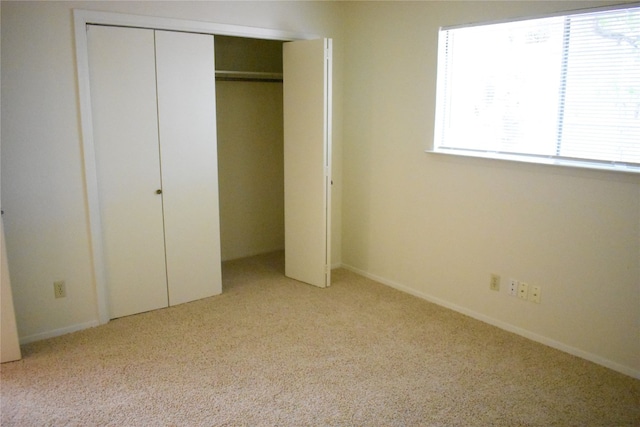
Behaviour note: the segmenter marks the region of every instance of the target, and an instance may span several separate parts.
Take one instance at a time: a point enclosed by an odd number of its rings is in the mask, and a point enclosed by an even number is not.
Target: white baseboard
[[[379,276],[374,275],[352,266],[344,264],[332,265],[332,269],[339,268],[344,268],[367,278],[409,294],[468,316],[478,320],[524,337],[556,349],[592,362],[629,376],[640,379],[640,371],[631,368],[589,352],[573,347],[563,343],[527,330],[493,318],[466,308],[412,289],[406,286]],[[74,332],[92,327],[99,326],[99,321],[93,321],[31,335],[19,338],[21,345]]]
[[[95,321],[72,325],[67,327],[44,332],[23,337],[20,337],[20,344],[22,345],[41,340],[51,338],[86,329],[100,325],[96,319]]]
[[[349,265],[342,264],[341,267],[380,283],[460,313],[507,331],[581,358],[629,376],[640,379],[640,371],[607,359],[595,354],[570,346],[563,343],[527,330],[493,318],[466,308],[415,290],[396,282],[369,273]]]

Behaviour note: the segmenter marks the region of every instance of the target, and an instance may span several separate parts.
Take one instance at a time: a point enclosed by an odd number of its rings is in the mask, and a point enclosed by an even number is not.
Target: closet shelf
[[[229,81],[256,81],[279,82],[283,81],[283,73],[259,72],[235,71],[220,70],[216,70],[215,73],[216,80]]]

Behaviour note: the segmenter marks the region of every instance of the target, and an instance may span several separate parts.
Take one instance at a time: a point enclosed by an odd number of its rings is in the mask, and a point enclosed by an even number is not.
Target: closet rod
[[[250,81],[273,82],[283,82],[283,73],[259,72],[231,71],[221,70],[216,70],[215,74],[216,80],[227,81]]]

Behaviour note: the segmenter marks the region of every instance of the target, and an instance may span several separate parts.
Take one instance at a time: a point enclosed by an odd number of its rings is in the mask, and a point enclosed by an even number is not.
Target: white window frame
[[[446,75],[443,48],[443,31],[478,26],[485,26],[510,22],[515,22],[562,16],[571,16],[590,13],[620,10],[640,7],[640,3],[627,3],[611,6],[565,11],[539,16],[530,16],[505,20],[474,23],[441,27],[439,31],[437,86],[435,110],[434,138],[430,147],[425,152],[433,154],[492,159],[529,163],[591,169],[640,174],[640,163],[629,163],[609,161],[574,159],[551,155],[541,155],[522,153],[508,153],[489,150],[473,150],[461,148],[440,147],[439,143],[442,139],[442,125],[445,114],[444,110],[445,100],[445,79]]]

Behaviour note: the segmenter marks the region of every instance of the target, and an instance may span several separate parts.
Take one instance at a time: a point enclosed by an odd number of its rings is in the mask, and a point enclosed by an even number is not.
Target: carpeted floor
[[[331,288],[319,289],[283,277],[283,254],[277,253],[223,264],[223,295],[191,303],[119,319],[102,326],[23,346],[24,360],[1,365],[0,374],[1,426],[562,426],[640,426],[640,381],[509,333],[387,287],[344,270],[335,270]]]

